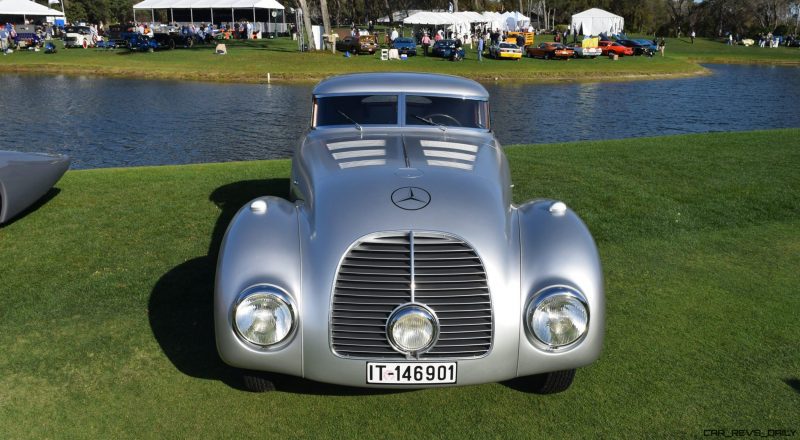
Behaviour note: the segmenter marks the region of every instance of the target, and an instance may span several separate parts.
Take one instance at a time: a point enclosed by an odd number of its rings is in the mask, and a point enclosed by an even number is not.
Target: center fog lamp
[[[526,312],[526,324],[531,335],[538,341],[552,348],[560,348],[574,343],[584,336],[588,327],[589,315],[587,306],[581,295],[571,288],[558,286],[546,289],[530,302]]]
[[[438,335],[438,322],[433,312],[422,306],[414,304],[400,307],[392,313],[387,324],[387,336],[392,346],[398,351],[406,354],[421,352],[431,347],[435,342]]]
[[[270,286],[257,286],[244,291],[234,311],[234,321],[235,329],[239,336],[250,343],[264,347],[272,346],[286,340],[294,328],[296,319],[294,306],[288,294],[278,288]]]

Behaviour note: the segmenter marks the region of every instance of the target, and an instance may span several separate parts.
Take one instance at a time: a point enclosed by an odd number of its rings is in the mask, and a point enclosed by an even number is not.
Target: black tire
[[[186,41],[185,47],[188,48],[192,48],[194,44],[194,39],[192,38],[188,38]]]
[[[529,392],[540,394],[553,394],[562,392],[568,389],[571,385],[574,379],[576,370],[572,369],[536,375],[525,378],[526,386]]]
[[[550,60],[552,58],[550,53],[546,53],[544,56],[545,61],[546,60]]]
[[[274,391],[276,389],[273,381],[264,373],[248,371],[243,373],[242,377],[244,386],[248,391],[253,392],[260,393]]]
[[[174,50],[176,46],[175,40],[171,38],[168,41],[168,49],[170,50]]]

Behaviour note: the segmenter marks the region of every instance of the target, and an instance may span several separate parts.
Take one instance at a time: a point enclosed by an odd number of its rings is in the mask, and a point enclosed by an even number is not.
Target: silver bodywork
[[[509,167],[502,149],[489,129],[404,125],[402,116],[397,125],[374,127],[334,126],[312,127],[295,151],[292,167],[292,201],[274,197],[256,199],[266,203],[266,212],[245,205],[231,222],[222,245],[217,268],[214,307],[217,348],[221,357],[229,366],[288,374],[324,382],[361,387],[379,387],[366,384],[366,362],[382,357],[342,355],[333,348],[331,325],[333,296],[342,259],[356,244],[377,234],[433,234],[460,239],[474,249],[484,267],[491,300],[492,331],[491,348],[479,356],[458,356],[458,385],[494,382],[540,373],[576,368],[593,362],[600,354],[604,330],[604,299],[601,267],[593,239],[584,224],[570,209],[559,216],[551,212],[552,200],[534,200],[518,205],[512,204]],[[261,349],[244,342],[232,328],[232,311],[242,291],[257,284],[275,285],[291,294],[299,312],[299,323],[289,342],[276,349]],[[581,341],[563,350],[548,350],[532,342],[523,323],[524,310],[533,296],[547,286],[566,285],[581,291],[591,313],[588,332]],[[346,94],[382,93],[450,96],[467,99],[489,100],[487,91],[475,82],[451,76],[414,74],[359,74],[325,80],[313,91],[316,98]],[[424,189],[423,207],[399,207],[396,191],[412,188]],[[335,154],[347,146],[348,155]]]
[[[0,151],[0,224],[7,222],[39,199],[59,180],[69,167],[69,157],[45,154]]]

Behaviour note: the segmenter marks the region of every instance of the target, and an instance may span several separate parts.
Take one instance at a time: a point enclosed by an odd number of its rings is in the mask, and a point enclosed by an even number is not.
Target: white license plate
[[[454,362],[405,362],[389,363],[367,362],[367,384],[455,384],[457,376],[457,364]]]

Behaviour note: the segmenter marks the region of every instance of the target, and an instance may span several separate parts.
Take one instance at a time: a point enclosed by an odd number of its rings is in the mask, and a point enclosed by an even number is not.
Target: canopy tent
[[[134,5],[133,9],[207,9],[211,8],[226,9],[234,8],[235,9],[278,9],[283,10],[285,7],[275,0],[145,0]]]
[[[138,10],[150,10],[152,21],[155,21],[155,10],[160,9],[170,10],[170,21],[172,21],[172,11],[176,9],[183,10],[188,10],[190,13],[190,21],[194,22],[193,10],[197,9],[210,10],[211,22],[214,22],[214,10],[230,11],[231,17],[231,21],[235,21],[235,9],[241,9],[252,10],[252,17],[248,12],[247,16],[241,17],[256,21],[256,10],[263,10],[270,9],[283,11],[285,8],[276,0],[145,0],[133,6],[134,13]],[[285,15],[283,18],[285,29]]]
[[[512,31],[526,30],[530,23],[530,18],[519,12],[507,12],[502,14],[502,18],[505,25],[505,30]]]
[[[484,23],[488,21],[482,15],[475,12],[465,11],[452,13],[446,12],[439,12],[421,11],[404,19],[403,23],[409,25],[422,25],[441,26],[453,31],[455,35],[468,35],[470,32],[470,28],[473,23]]]
[[[583,35],[598,35],[602,33],[611,34],[621,33],[624,28],[624,18],[604,10],[596,8],[592,8],[572,16],[571,30]]]
[[[64,13],[60,11],[38,4],[30,0],[0,0],[0,15],[4,16],[9,15],[22,15],[26,20],[28,16],[54,16],[63,17]]]
[[[483,18],[486,20],[487,26],[490,30],[505,30],[506,22],[501,13],[487,11],[482,13]]]

